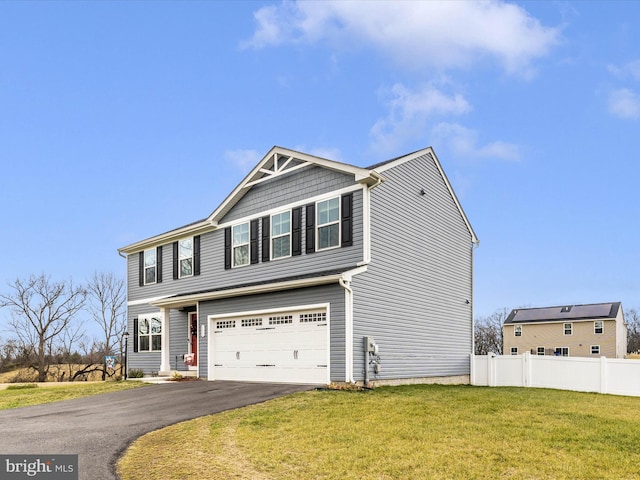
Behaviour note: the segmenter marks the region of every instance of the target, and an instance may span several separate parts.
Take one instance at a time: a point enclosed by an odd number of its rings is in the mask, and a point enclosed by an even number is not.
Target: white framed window
[[[271,259],[277,259],[291,256],[291,211],[286,211],[271,216]]]
[[[515,325],[514,328],[514,336],[518,337],[522,336],[522,325]]]
[[[178,242],[178,246],[179,278],[189,277],[193,275],[193,254],[194,250],[193,241],[193,237],[181,240]]]
[[[340,243],[340,197],[336,197],[323,201],[317,202],[316,206],[317,226],[317,238],[316,249],[320,250],[339,247]]]
[[[510,352],[511,355],[518,355],[518,348],[516,347],[511,347]]]
[[[555,356],[559,356],[568,357],[569,355],[569,348],[567,347],[556,347],[555,350]]]
[[[563,331],[564,335],[572,335],[572,329],[573,331],[572,324],[573,323],[564,323],[563,326]]]
[[[603,334],[604,332],[604,322],[602,321],[594,321],[594,334]]]
[[[233,267],[249,265],[250,258],[249,251],[249,221],[232,227],[232,255]]]
[[[153,248],[144,251],[144,284],[147,285],[156,283],[157,279],[157,248]]]
[[[537,355],[542,356],[546,355],[545,354],[545,347],[543,346],[541,347],[537,347]]]
[[[591,348],[591,354],[594,355],[599,355],[600,353],[600,346],[598,345],[593,345],[589,348]]]
[[[161,351],[162,329],[162,317],[158,314],[150,314],[148,315],[141,315],[138,319],[138,333],[138,352],[157,351]]]

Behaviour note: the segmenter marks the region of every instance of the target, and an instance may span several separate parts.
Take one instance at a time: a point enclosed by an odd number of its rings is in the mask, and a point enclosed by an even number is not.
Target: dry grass
[[[21,389],[17,384],[11,385],[8,389],[0,390],[0,410],[9,409],[76,398],[122,390],[133,388],[144,385],[142,382],[88,382],[66,383],[33,384],[23,385]],[[38,388],[23,388],[34,384]]]
[[[0,383],[31,382],[37,381],[38,375],[36,370],[26,368],[22,368],[8,372],[0,373]],[[68,381],[71,369],[71,376],[75,372],[85,367],[87,365],[77,364],[70,365],[51,365],[47,378],[47,382],[51,382]],[[83,376],[80,380],[87,381],[102,381],[102,372],[93,372]],[[114,372],[119,373],[119,364]]]
[[[613,396],[537,389],[485,388],[458,386],[409,386],[380,388],[372,392],[317,391],[294,395],[259,405],[183,423],[145,436],[135,442],[117,467],[123,480],[219,479],[404,479],[632,479],[640,478],[640,433],[639,398]],[[149,451],[154,451],[154,463],[148,463]]]

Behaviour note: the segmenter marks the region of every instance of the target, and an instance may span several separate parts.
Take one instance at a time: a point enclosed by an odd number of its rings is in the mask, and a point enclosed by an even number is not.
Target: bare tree
[[[88,308],[95,322],[99,324],[104,334],[104,350],[103,355],[112,355],[120,346],[122,335],[126,329],[125,288],[124,280],[118,278],[112,273],[95,272],[89,281],[87,287],[89,302]],[[106,373],[103,368],[102,379],[106,379]]]
[[[65,377],[71,381],[75,370],[77,369],[81,359],[79,354],[76,350],[77,344],[85,341],[85,333],[83,329],[83,322],[67,327],[62,334],[61,341],[58,345],[58,361],[59,367],[57,381],[63,381]],[[62,364],[66,364],[66,371],[62,369]]]
[[[625,314],[625,321],[627,325],[627,353],[635,353],[640,351],[640,312],[636,309],[631,308]]]
[[[503,344],[503,325],[510,312],[508,308],[503,308],[496,311],[488,317],[480,317],[475,319],[474,339],[475,345],[475,355],[485,355],[489,353],[502,354]]]
[[[63,281],[55,282],[45,275],[33,276],[26,280],[17,279],[14,283],[9,285],[14,292],[7,294],[0,294],[0,307],[9,307],[13,318],[8,323],[23,344],[32,346],[37,353],[36,366],[38,373],[38,381],[45,381],[49,365],[47,356],[52,353],[53,344],[57,339],[69,326],[79,311],[83,308],[87,292],[81,287],[74,287],[71,281],[67,282]]]

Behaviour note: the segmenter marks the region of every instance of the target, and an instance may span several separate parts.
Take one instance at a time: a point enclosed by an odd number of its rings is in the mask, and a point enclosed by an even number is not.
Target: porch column
[[[162,308],[163,318],[162,328],[161,345],[161,361],[159,375],[169,375],[171,370],[170,361],[170,351],[169,347],[170,343],[170,308]]]

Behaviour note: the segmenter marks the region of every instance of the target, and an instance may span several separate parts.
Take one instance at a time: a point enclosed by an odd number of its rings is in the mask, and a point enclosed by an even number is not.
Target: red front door
[[[190,340],[191,352],[194,356],[194,361],[193,366],[197,365],[197,359],[198,337],[198,321],[196,313],[191,313],[189,317],[190,321]]]

